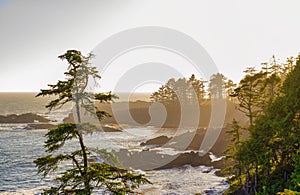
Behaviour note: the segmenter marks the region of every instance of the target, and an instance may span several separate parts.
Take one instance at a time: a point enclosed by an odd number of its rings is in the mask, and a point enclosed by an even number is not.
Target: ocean
[[[42,180],[40,175],[37,174],[37,170],[33,162],[33,160],[46,154],[43,147],[45,138],[44,136],[47,130],[25,130],[26,124],[0,124],[0,194],[21,194],[28,195],[41,193],[42,189],[52,184],[55,175],[50,176]],[[169,169],[145,171],[146,176],[154,185],[142,185],[138,191],[145,194],[193,194],[197,193],[206,194],[221,194],[227,189],[228,185],[223,177],[219,177],[214,174],[216,170],[212,167],[200,166],[194,167],[186,165],[182,167]],[[50,99],[49,97],[35,98],[36,93],[0,93],[0,115],[31,113],[35,113],[46,117],[59,123],[71,112],[71,105],[66,106],[61,109],[49,113],[45,106]],[[113,150],[126,149],[134,151],[142,150],[140,143],[150,138],[158,130],[153,127],[129,127],[123,132],[95,132],[94,134],[85,136],[85,141],[88,146],[108,149]],[[79,145],[75,142],[68,143],[63,152],[70,151]],[[171,150],[165,149],[160,149],[160,153],[175,153],[178,151]],[[160,134],[168,135],[168,131],[165,131]],[[94,194],[102,194],[100,192]]]

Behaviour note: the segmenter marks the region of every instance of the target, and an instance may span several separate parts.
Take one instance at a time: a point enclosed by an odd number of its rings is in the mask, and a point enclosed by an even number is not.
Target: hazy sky
[[[47,83],[53,83],[62,78],[66,68],[65,64],[56,57],[69,49],[77,49],[87,54],[102,41],[114,34],[127,29],[142,26],[161,26],[178,30],[194,38],[206,49],[222,73],[236,82],[242,77],[242,71],[248,66],[259,66],[261,62],[268,61],[273,54],[284,61],[286,57],[297,55],[300,50],[300,28],[299,24],[300,16],[300,0],[254,0],[250,1],[232,0],[221,1],[213,0],[190,0],[186,1],[180,0],[98,0],[91,1],[61,0],[18,0],[0,0],[0,91],[36,91],[46,87]]]

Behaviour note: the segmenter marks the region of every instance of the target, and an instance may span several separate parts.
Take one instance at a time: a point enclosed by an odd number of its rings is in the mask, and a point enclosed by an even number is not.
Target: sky
[[[273,54],[282,61],[291,56],[297,56],[300,51],[300,28],[299,24],[300,14],[299,10],[300,0],[254,0],[250,1],[232,0],[223,1],[211,0],[191,0],[187,1],[179,0],[102,0],[81,1],[77,0],[41,0],[37,1],[29,0],[0,0],[0,92],[14,92],[39,91],[39,89],[46,88],[48,84],[64,78],[63,74],[67,67],[65,63],[56,58],[69,49],[77,49],[86,54],[94,50],[100,43],[116,33],[129,29],[146,26],[156,26],[168,28],[181,32],[191,37],[201,45],[210,55],[220,72],[235,82],[240,80],[246,67],[253,66],[259,67],[260,63],[269,61]],[[161,60],[173,67],[185,61],[163,51],[156,55],[155,51],[151,51],[156,61]],[[143,55],[139,55],[137,51],[121,57],[113,63],[116,71],[124,64],[141,63],[132,61],[135,55],[146,56],[150,62],[148,50]],[[104,90],[112,90],[111,80],[117,81],[118,77],[111,70],[102,75],[103,81],[101,85]],[[191,74],[183,66],[183,74]],[[172,61],[165,60],[167,58]]]

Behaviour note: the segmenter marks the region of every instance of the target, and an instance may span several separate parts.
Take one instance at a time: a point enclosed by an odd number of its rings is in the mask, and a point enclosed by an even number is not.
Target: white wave
[[[225,156],[221,156],[219,157],[215,155],[211,152],[209,152],[209,156],[211,160],[211,162],[219,161],[223,159],[224,157],[225,159]]]
[[[142,185],[138,192],[146,194],[193,194],[197,193],[206,194],[221,194],[229,187],[225,181],[226,178],[218,177],[214,174],[215,170],[211,167],[199,166],[194,168],[188,165],[183,167],[163,170],[143,171],[136,171],[139,173],[145,174],[148,179],[154,184],[152,185]],[[145,138],[126,132],[97,132],[92,135],[88,135],[85,137],[89,147],[110,148],[110,147],[127,148],[125,149],[134,148],[139,148],[141,151],[143,147],[139,146],[139,145]],[[30,195],[33,194],[39,194],[42,187],[30,189],[17,189],[17,187],[15,192],[0,192],[1,195],[20,194]],[[187,152],[191,152],[191,150],[187,151],[177,151],[171,148],[156,148],[150,150],[157,150],[158,153],[165,154],[175,154]],[[31,134],[24,134],[29,132],[27,131],[17,131],[19,137],[18,142],[24,143]],[[1,124],[0,129],[19,128],[26,126],[26,124]],[[11,137],[16,137],[16,132],[8,133],[3,132],[2,137],[6,139]],[[66,151],[75,149],[71,142],[70,144],[66,144]],[[35,134],[35,136],[43,134]],[[150,128],[150,131],[155,129]],[[49,179],[50,182],[53,179]]]
[[[61,109],[57,110],[53,110],[53,111],[41,114],[38,115],[40,115],[47,118],[52,121],[54,121],[50,123],[55,124],[59,124],[63,122],[63,119],[67,117],[72,111],[71,109]]]
[[[204,166],[193,167],[189,165],[178,168],[150,171],[146,171],[146,176],[149,180],[153,182],[153,185],[142,185],[138,192],[149,194],[193,194],[197,193],[206,194],[222,194],[228,188],[228,184],[224,180],[224,178],[216,176],[212,171],[207,173],[207,169],[214,170],[213,168]]]
[[[26,129],[27,125],[28,124],[22,123],[0,123],[0,131],[16,130],[22,130]]]
[[[154,149],[154,150],[159,151],[156,153],[160,154],[171,155],[175,155],[180,154],[189,153],[195,150],[187,150],[181,151],[183,150],[177,150],[173,148],[159,147]],[[197,152],[199,151],[194,151]]]
[[[184,167],[160,170],[145,171],[139,170],[135,170],[136,174],[137,173],[145,174],[148,179],[153,183],[152,185],[148,184],[141,185],[139,189],[135,192],[143,194],[156,194],[160,195],[169,194],[193,194],[197,193],[206,194],[223,194],[228,187],[228,184],[224,180],[224,178],[215,175],[212,167],[203,166],[193,167],[189,165],[185,165]],[[0,193],[2,195],[35,195],[41,193],[43,187],[38,187],[31,189],[19,189],[13,192],[6,192]],[[99,191],[92,194],[96,194],[102,194],[100,189]]]

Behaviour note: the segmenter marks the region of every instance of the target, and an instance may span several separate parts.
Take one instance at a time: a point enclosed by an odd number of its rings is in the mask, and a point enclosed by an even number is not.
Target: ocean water
[[[43,146],[45,140],[44,136],[47,130],[24,130],[27,124],[0,124],[0,195],[9,194],[23,194],[27,195],[35,194],[39,194],[43,189],[51,184],[55,175],[50,176],[41,181],[41,176],[37,174],[37,170],[33,162],[33,160],[45,154]],[[154,185],[142,185],[138,191],[145,194],[193,194],[197,193],[206,194],[222,194],[228,186],[224,178],[218,177],[214,174],[215,168],[202,166],[194,167],[188,165],[178,168],[159,170],[145,171],[146,176]],[[154,135],[157,136],[157,129],[150,127],[137,127],[133,128],[129,128],[124,132],[97,132],[91,135],[85,136],[85,140],[88,146],[116,150],[123,148],[135,151],[142,150],[140,143],[150,138]],[[46,116],[59,122],[70,112],[70,106],[50,113],[43,107],[49,100],[49,98],[34,98],[35,93],[0,93],[0,114],[16,114],[32,112]],[[64,147],[64,151],[70,151],[79,146],[76,142],[71,142]],[[173,150],[164,149],[159,151],[166,154],[177,152]],[[163,134],[169,135],[167,130]],[[100,192],[94,194],[102,194]]]
[[[38,94],[36,93],[31,93],[33,92],[27,93],[16,93],[10,92],[6,93],[2,92],[1,94],[0,92],[0,115],[12,114],[33,113],[45,113],[48,111],[45,107],[46,104],[53,98],[47,97],[40,97],[36,98],[34,97]]]

